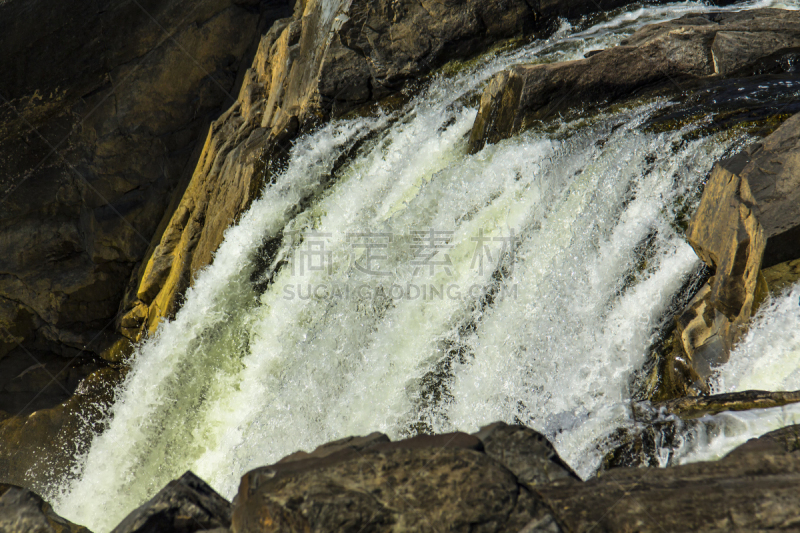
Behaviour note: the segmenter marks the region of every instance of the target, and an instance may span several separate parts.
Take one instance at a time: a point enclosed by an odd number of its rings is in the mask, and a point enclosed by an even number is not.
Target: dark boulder
[[[217,493],[203,481],[191,472],[186,472],[183,476],[171,482],[155,496],[130,514],[115,529],[111,533],[192,533],[221,528],[225,531],[230,526],[231,514],[231,504]]]
[[[565,478],[579,479],[569,466],[561,460],[552,444],[544,436],[528,427],[498,422],[484,427],[474,435],[482,441],[485,453],[506,467],[517,476],[518,480],[529,485],[539,485]]]
[[[461,433],[420,437],[388,443],[382,438],[357,439],[358,446],[335,445],[336,451],[331,453],[324,447],[304,457],[294,455],[295,459],[251,471],[244,476],[236,499],[231,530],[235,533],[277,531],[319,531],[366,532],[407,530],[420,531],[518,531],[532,522],[553,531],[561,531],[550,515],[526,486],[519,483],[513,473],[483,452],[483,443],[476,437]]]
[[[557,481],[547,486],[537,487],[537,492],[551,508],[561,524],[569,531],[629,531],[650,532],[673,531],[796,531],[800,523],[800,493],[796,489],[800,479],[800,428],[791,426],[750,441],[718,461],[691,464],[667,468],[616,468],[584,483],[569,480]]]

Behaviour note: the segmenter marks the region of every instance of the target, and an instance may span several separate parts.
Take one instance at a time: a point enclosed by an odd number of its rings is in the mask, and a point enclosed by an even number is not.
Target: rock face
[[[286,0],[201,0],[196,3],[106,0],[86,3],[55,0],[11,0],[0,4],[0,179],[0,359],[11,357],[37,365],[18,345],[64,357],[116,357],[113,321],[132,270],[144,258],[173,192],[180,192],[181,177],[195,167],[194,145],[212,117],[235,89],[240,65],[261,28],[289,12]],[[11,404],[0,403],[0,409],[18,413]],[[52,406],[39,401],[34,407]]]
[[[575,106],[576,101],[586,108],[661,89],[671,92],[688,90],[709,80],[791,70],[800,45],[800,14],[772,8],[731,13],[690,15],[668,22],[644,27],[618,46],[596,53],[585,59],[560,63],[516,66],[495,76],[484,92],[470,139],[471,152],[477,152],[487,143],[494,143],[527,128],[532,123]]]
[[[664,379],[675,395],[685,391],[686,387],[682,382],[686,367],[690,367],[693,375],[702,380],[708,376],[714,366],[726,361],[732,347],[746,331],[746,326],[759,301],[765,297],[769,286],[761,269],[773,267],[770,277],[773,287],[780,279],[793,280],[794,263],[800,256],[800,125],[800,115],[795,115],[760,143],[751,146],[735,156],[715,165],[697,211],[689,224],[686,238],[714,274],[677,319],[677,342],[667,362]]]
[[[160,533],[164,532],[191,533],[222,528],[225,532],[230,525],[231,507],[229,502],[220,496],[210,487],[191,472],[187,472],[178,479],[171,482],[154,497],[129,515],[115,529],[111,533]]]
[[[484,443],[480,438],[461,433],[422,437],[393,442],[378,434],[349,443],[340,441],[331,448],[321,448],[312,453],[252,471],[244,476],[236,499],[231,531],[235,533],[277,531],[518,531],[532,522],[540,525],[540,531],[561,531],[547,510],[538,502],[529,485],[520,481],[511,470],[484,452]],[[501,456],[507,449],[509,458],[530,478],[538,480],[552,476],[558,478],[565,472],[560,463],[551,463],[553,449],[541,444],[541,436],[529,430],[532,441],[523,445],[519,443],[502,446],[515,440],[507,437],[518,429],[503,424],[485,431],[486,435],[494,435],[493,450]],[[535,460],[531,465],[524,465],[523,456]],[[533,472],[537,466],[545,466],[542,472]]]
[[[0,484],[0,530],[4,533],[91,533],[88,529],[70,522],[54,513],[50,505],[42,500],[38,495],[23,488],[10,485]]]

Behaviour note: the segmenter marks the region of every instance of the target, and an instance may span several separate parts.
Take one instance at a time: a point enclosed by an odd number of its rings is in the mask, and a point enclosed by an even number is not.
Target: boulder
[[[203,531],[221,529],[225,532],[230,525],[231,513],[231,504],[217,493],[203,481],[191,472],[186,472],[183,476],[171,482],[154,497],[127,516],[118,526],[113,529],[112,533],[193,533]]]
[[[675,344],[666,365],[666,381],[674,382],[671,395],[679,395],[686,389],[674,369],[679,365],[690,367],[700,380],[707,378],[715,366],[727,361],[732,348],[745,332],[750,318],[769,291],[769,284],[761,270],[769,271],[773,287],[783,278],[783,288],[794,279],[794,263],[800,256],[800,113],[789,119],[772,134],[734,156],[715,165],[704,191],[700,204],[689,225],[686,237],[699,256],[712,271],[713,276],[676,319],[677,327]]]
[[[17,486],[0,484],[0,530],[4,533],[91,533],[87,528],[72,523],[56,514],[50,505],[35,493]]]
[[[618,45],[580,60],[549,64],[519,65],[497,74],[491,81],[484,92],[470,138],[470,152],[477,152],[487,143],[495,143],[527,128],[533,123],[569,109],[591,110],[595,106],[649,93],[685,91],[717,79],[791,70],[795,57],[800,51],[800,16],[797,12],[775,9],[760,9],[733,13],[712,13],[701,15],[688,15],[669,22],[646,26]]]
[[[114,388],[122,378],[122,372],[112,368],[103,368],[94,372],[80,382],[72,396],[54,407],[39,410],[27,415],[11,416],[0,411],[0,478],[3,482],[24,486],[43,493],[69,474],[77,458],[87,451],[93,436],[103,430],[103,421],[114,399]]]
[[[528,427],[519,425],[509,425],[503,422],[498,422],[481,428],[475,435],[482,441],[485,453],[506,467],[517,476],[518,481],[532,486],[549,483],[558,479],[570,478],[575,479],[580,479],[566,463],[561,460],[552,444],[541,434]]]
[[[248,472],[243,478],[235,501],[231,531],[235,533],[277,531],[482,531],[518,531],[531,522],[538,523],[552,531],[560,531],[547,510],[539,504],[530,489],[520,483],[512,472],[483,452],[483,443],[479,438],[462,433],[431,436],[424,435],[397,442],[387,442],[381,437],[372,436],[357,440],[357,445],[335,444],[336,452],[322,447],[305,458],[294,455],[295,459]]]
[[[697,463],[667,468],[616,468],[584,483],[570,480],[562,480],[537,488],[537,492],[567,531],[631,531],[650,532],[673,531],[795,531],[800,523],[800,494],[796,489],[800,476],[800,427],[791,426],[750,441],[717,462]]]

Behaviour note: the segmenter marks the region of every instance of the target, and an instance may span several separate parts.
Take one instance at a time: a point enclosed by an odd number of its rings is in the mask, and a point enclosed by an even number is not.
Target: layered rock
[[[112,325],[132,270],[143,259],[174,191],[180,193],[181,176],[195,166],[194,146],[210,120],[236,89],[239,67],[263,26],[288,13],[286,0],[201,0],[193,3],[107,0],[86,3],[55,0],[13,0],[0,3],[0,50],[0,193],[0,359],[12,357],[35,366],[36,350],[66,357],[118,357],[120,347]],[[44,395],[27,407],[26,413],[61,401]],[[0,409],[19,412],[0,398]]]
[[[495,143],[527,128],[534,123],[569,109],[591,110],[596,106],[646,94],[683,92],[717,79],[790,71],[800,46],[800,16],[796,12],[773,9],[761,9],[734,13],[713,13],[701,15],[688,15],[669,22],[646,26],[615,47],[595,53],[584,59],[560,63],[516,66],[496,75],[485,90],[470,138],[470,150],[475,153],[487,143]]]
[[[795,530],[800,522],[800,494],[795,490],[800,473],[800,434],[797,426],[792,426],[750,441],[717,462],[698,463],[668,468],[617,468],[587,482],[557,481],[536,491],[548,505],[564,528],[569,531],[587,531],[593,528],[600,531],[732,531]]]
[[[800,115],[795,115],[769,136],[733,157],[715,165],[704,191],[701,202],[688,227],[687,239],[712,272],[712,277],[677,318],[676,341],[666,363],[664,374],[664,394],[670,396],[685,393],[688,389],[685,377],[689,368],[692,381],[704,380],[716,366],[727,361],[731,349],[744,333],[748,322],[759,302],[765,298],[769,287],[761,269],[771,267],[775,269],[769,274],[773,287],[781,280],[788,284],[794,277],[795,262],[800,256],[800,122]]]

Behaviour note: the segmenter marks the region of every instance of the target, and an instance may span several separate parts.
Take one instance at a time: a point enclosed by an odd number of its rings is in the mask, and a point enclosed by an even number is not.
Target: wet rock
[[[771,294],[778,295],[795,284],[800,280],[800,259],[776,265],[761,271],[763,275],[768,288]]]
[[[741,411],[777,407],[800,402],[800,391],[788,392],[775,392],[751,390],[738,392],[720,394],[703,397],[691,397],[675,399],[655,405],[655,407],[664,407],[668,413],[677,415],[684,419],[698,418],[707,415],[711,415],[726,411]]]
[[[760,269],[785,265],[769,274],[774,283],[783,275],[792,280],[793,265],[785,262],[800,259],[800,180],[798,176],[797,159],[800,152],[800,115],[795,115],[773,133],[735,156],[715,165],[705,189],[700,204],[689,225],[686,237],[699,256],[713,272],[713,276],[677,318],[676,341],[666,366],[666,381],[673,384],[665,396],[679,396],[687,390],[674,369],[679,366],[691,368],[692,380],[705,380],[716,365],[726,362],[732,348],[745,332],[749,319],[769,290],[769,284]]]
[[[521,485],[510,471],[482,451],[483,443],[477,437],[459,433],[446,435],[422,436],[396,442],[385,442],[382,437],[371,436],[357,441],[362,448],[337,444],[335,452],[327,454],[325,448],[319,449],[306,458],[285,461],[249,472],[243,477],[235,504],[231,531],[237,533],[256,531],[438,531],[518,531],[533,521],[556,531],[561,531],[550,515],[525,485]]]
[[[690,15],[668,22],[644,27],[619,45],[579,60],[552,64],[518,65],[498,74],[490,83],[483,95],[479,112],[470,137],[470,151],[477,152],[487,143],[493,143],[526,129],[533,123],[570,109],[588,109],[636,95],[683,92],[726,77],[747,76],[755,73],[782,72],[793,69],[794,60],[781,61],[786,54],[794,58],[800,46],[800,16],[795,12],[773,9],[764,9],[731,13],[714,13],[703,15]]]
[[[698,420],[704,417],[713,417],[721,413],[773,408],[800,402],[800,391],[790,392],[775,392],[750,390],[702,397],[687,397],[660,402],[645,402],[632,404],[632,418],[637,422],[634,427],[621,430],[611,435],[601,447],[609,450],[604,459],[603,468],[652,466],[661,467],[671,464],[674,452],[690,445],[696,439],[703,440],[716,424],[708,419]]]
[[[0,530],[4,533],[91,533],[87,528],[72,523],[56,514],[50,505],[36,494],[21,487],[0,484]]]
[[[531,485],[545,484],[563,478],[579,479],[569,466],[561,460],[554,448],[544,436],[527,427],[518,425],[509,425],[502,422],[498,422],[482,428],[474,435],[482,441],[485,453],[506,467],[517,476],[519,481]]]
[[[572,481],[557,481],[549,485],[537,488],[537,492],[552,509],[560,524],[569,531],[586,531],[592,529],[603,531],[756,531],[769,530],[792,531],[800,525],[800,493],[795,489],[800,478],[800,428],[793,426],[750,441],[717,462],[698,463],[667,468],[616,468],[584,483]]]
[[[114,529],[112,533],[191,533],[221,529],[225,532],[230,525],[231,504],[219,495],[203,481],[191,472],[187,472],[178,479],[171,482],[155,496],[130,514]]]

